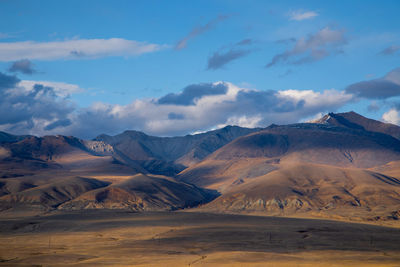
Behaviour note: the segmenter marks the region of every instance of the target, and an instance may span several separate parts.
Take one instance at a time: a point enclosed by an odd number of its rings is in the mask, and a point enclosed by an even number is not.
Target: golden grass
[[[23,219],[3,220],[0,224],[0,266],[221,266],[399,266],[400,258],[400,247],[396,246],[400,240],[400,231],[395,229],[327,221],[264,217],[224,215],[193,213],[155,213],[141,214],[103,211],[97,212],[59,214],[52,216],[28,217]]]

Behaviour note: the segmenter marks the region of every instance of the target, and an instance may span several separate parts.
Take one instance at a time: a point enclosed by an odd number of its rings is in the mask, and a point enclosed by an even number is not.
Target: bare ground
[[[98,211],[67,212],[55,212],[42,215],[20,216],[13,214],[2,213],[0,224],[0,266],[400,266],[400,229],[360,224],[323,220],[271,217],[185,212],[139,213],[123,211]]]

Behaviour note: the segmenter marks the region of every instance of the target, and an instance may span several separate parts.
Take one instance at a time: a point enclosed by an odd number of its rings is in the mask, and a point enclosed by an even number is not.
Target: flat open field
[[[360,224],[321,220],[200,213],[185,212],[135,213],[123,211],[103,211],[62,212],[56,212],[38,216],[23,216],[1,214],[0,225],[0,266],[400,266],[400,229]]]

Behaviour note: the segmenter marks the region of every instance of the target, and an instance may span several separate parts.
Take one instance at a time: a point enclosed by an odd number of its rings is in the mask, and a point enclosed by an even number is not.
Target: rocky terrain
[[[93,140],[83,140],[69,136],[16,136],[5,133],[0,133],[0,208],[4,211],[23,209],[43,210],[122,209],[137,211],[154,211],[190,208],[203,211],[306,217],[315,217],[396,224],[400,211],[400,127],[368,119],[353,112],[336,114],[331,113],[314,122],[285,125],[272,125],[262,129],[250,129],[231,126],[200,134],[177,137],[153,137],[137,131],[128,131],[115,136],[100,135]]]

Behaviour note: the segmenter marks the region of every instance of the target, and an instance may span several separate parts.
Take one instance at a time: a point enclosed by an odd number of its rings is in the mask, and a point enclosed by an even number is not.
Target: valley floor
[[[110,210],[99,210],[95,211],[65,212],[52,212],[47,214],[26,216],[2,213],[0,221],[0,266],[400,266],[400,229],[362,224],[323,220],[203,213],[181,212],[138,213]]]

